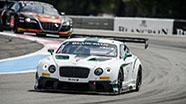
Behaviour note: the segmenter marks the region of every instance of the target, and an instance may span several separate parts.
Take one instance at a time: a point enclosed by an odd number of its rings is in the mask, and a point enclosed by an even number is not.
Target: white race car
[[[120,94],[120,93],[133,90],[134,91],[139,91],[140,87],[142,83],[142,66],[140,61],[138,57],[132,54],[129,49],[125,44],[125,42],[130,42],[145,43],[146,49],[148,45],[147,42],[148,39],[140,38],[133,38],[103,37],[96,36],[92,37],[78,38],[73,38],[65,40],[58,49],[54,52],[53,48],[48,50],[51,54],[51,56],[41,60],[37,68],[36,76],[36,80],[34,88],[38,91],[49,89],[54,89],[54,90],[58,89],[68,91],[86,91],[107,92],[111,92],[114,94]],[[105,38],[111,38],[109,39],[103,39]]]

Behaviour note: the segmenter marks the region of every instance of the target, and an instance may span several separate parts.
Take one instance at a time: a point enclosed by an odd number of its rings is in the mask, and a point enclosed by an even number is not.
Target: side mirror
[[[54,49],[48,49],[48,51],[52,56],[54,52]]]
[[[64,16],[65,14],[65,12],[61,12],[61,15]]]
[[[132,54],[128,53],[126,53],[124,58],[123,59],[125,62],[126,58],[131,57],[132,57]]]

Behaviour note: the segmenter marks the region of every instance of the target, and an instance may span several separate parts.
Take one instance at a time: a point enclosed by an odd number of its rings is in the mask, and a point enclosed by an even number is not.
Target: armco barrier
[[[94,17],[78,16],[69,16],[73,21],[73,28],[77,28],[90,29],[94,29],[109,30],[113,30],[114,18],[108,18],[98,17]]]

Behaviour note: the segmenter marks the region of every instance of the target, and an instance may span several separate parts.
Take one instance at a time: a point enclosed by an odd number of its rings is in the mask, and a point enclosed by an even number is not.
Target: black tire
[[[22,31],[18,31],[18,25],[19,23],[17,18],[15,18],[14,27],[13,29],[14,33],[20,34],[24,34],[24,32]]]
[[[3,24],[0,24],[0,32],[3,32],[4,28],[3,30]]]
[[[113,93],[116,94],[114,95],[118,95],[121,94],[122,90],[122,86],[123,78],[123,72],[120,68],[118,75],[118,85],[117,83],[118,91]]]
[[[46,34],[44,33],[36,33],[36,36],[41,37],[46,37]]]
[[[136,83],[136,87],[135,91],[139,91],[142,83],[142,68],[140,66],[137,74]]]
[[[59,35],[59,38],[68,38],[70,36],[63,35]]]
[[[39,77],[37,72],[36,71],[35,77],[35,81],[34,90],[39,92],[42,91],[40,82]]]

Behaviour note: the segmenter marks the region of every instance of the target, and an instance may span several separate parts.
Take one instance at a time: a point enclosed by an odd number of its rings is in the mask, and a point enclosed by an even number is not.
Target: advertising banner
[[[142,18],[124,18],[116,17],[114,23],[114,31],[118,32],[129,33],[140,34],[144,34],[161,35],[172,35],[173,31],[173,21],[175,20],[171,19],[158,19]]]
[[[173,31],[173,35],[177,35],[186,36],[186,20],[175,20],[174,22]]]

